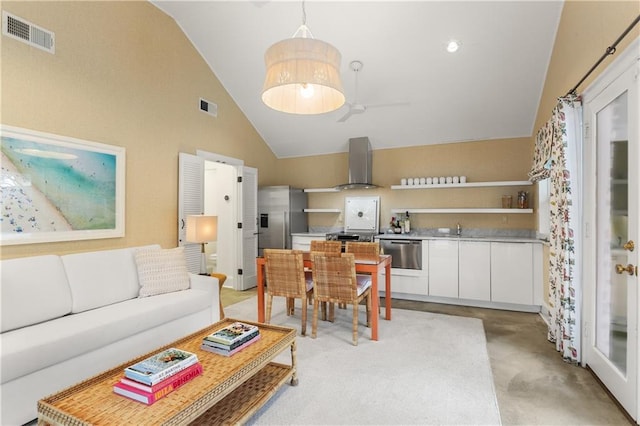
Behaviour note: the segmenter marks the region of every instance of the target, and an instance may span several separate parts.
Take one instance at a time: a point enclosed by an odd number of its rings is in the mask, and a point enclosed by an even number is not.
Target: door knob
[[[621,274],[626,271],[629,275],[633,276],[636,273],[634,265],[630,264],[629,263],[626,267],[620,264],[616,264],[615,269],[616,267],[616,272],[617,274]]]
[[[624,244],[623,247],[626,250],[633,252],[635,247],[635,244],[633,240],[630,240]]]

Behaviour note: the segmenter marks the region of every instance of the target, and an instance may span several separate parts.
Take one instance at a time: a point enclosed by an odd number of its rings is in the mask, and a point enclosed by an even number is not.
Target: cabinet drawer
[[[399,275],[392,272],[391,279],[391,290],[392,294],[399,293],[421,295],[427,295],[428,293],[427,289],[428,285],[428,277],[419,275]],[[385,294],[385,274],[381,274],[379,278],[379,292],[383,297]]]
[[[295,239],[292,243],[292,249],[296,250],[309,251],[310,251],[310,243],[304,243],[296,242]]]

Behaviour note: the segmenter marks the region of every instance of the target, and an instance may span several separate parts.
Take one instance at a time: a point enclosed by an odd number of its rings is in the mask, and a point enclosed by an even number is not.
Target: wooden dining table
[[[391,255],[380,255],[377,260],[369,259],[355,259],[355,265],[356,273],[366,273],[371,275],[372,306],[371,325],[371,339],[377,341],[378,339],[378,317],[377,313],[379,308],[379,292],[378,277],[381,272],[385,270],[385,319],[391,320]],[[257,292],[258,314],[258,321],[264,323],[265,319],[265,300],[264,291],[265,285],[264,274],[265,258],[260,256],[256,258],[257,272]],[[312,268],[311,252],[303,252],[304,264],[305,268]]]

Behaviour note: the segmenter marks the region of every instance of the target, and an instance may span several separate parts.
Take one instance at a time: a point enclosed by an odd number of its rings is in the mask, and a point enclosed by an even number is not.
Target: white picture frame
[[[126,153],[124,147],[110,145],[4,125],[0,125],[1,170],[0,181],[1,202],[0,207],[0,245],[11,245],[123,237],[125,233],[125,169]]]

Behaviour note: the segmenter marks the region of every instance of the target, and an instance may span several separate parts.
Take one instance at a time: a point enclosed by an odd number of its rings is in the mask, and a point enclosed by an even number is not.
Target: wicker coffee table
[[[227,318],[195,333],[123,364],[44,399],[38,402],[38,424],[69,425],[161,425],[182,425],[194,422],[198,424],[229,424],[242,423],[258,410],[287,381],[297,386],[295,329]],[[202,374],[153,404],[148,406],[113,393],[112,387],[123,375],[124,368],[166,348],[177,347],[197,354],[204,370]],[[236,321],[259,325],[261,339],[230,357],[220,356],[200,349],[201,339],[205,336]],[[291,351],[291,365],[270,362],[288,347]]]

